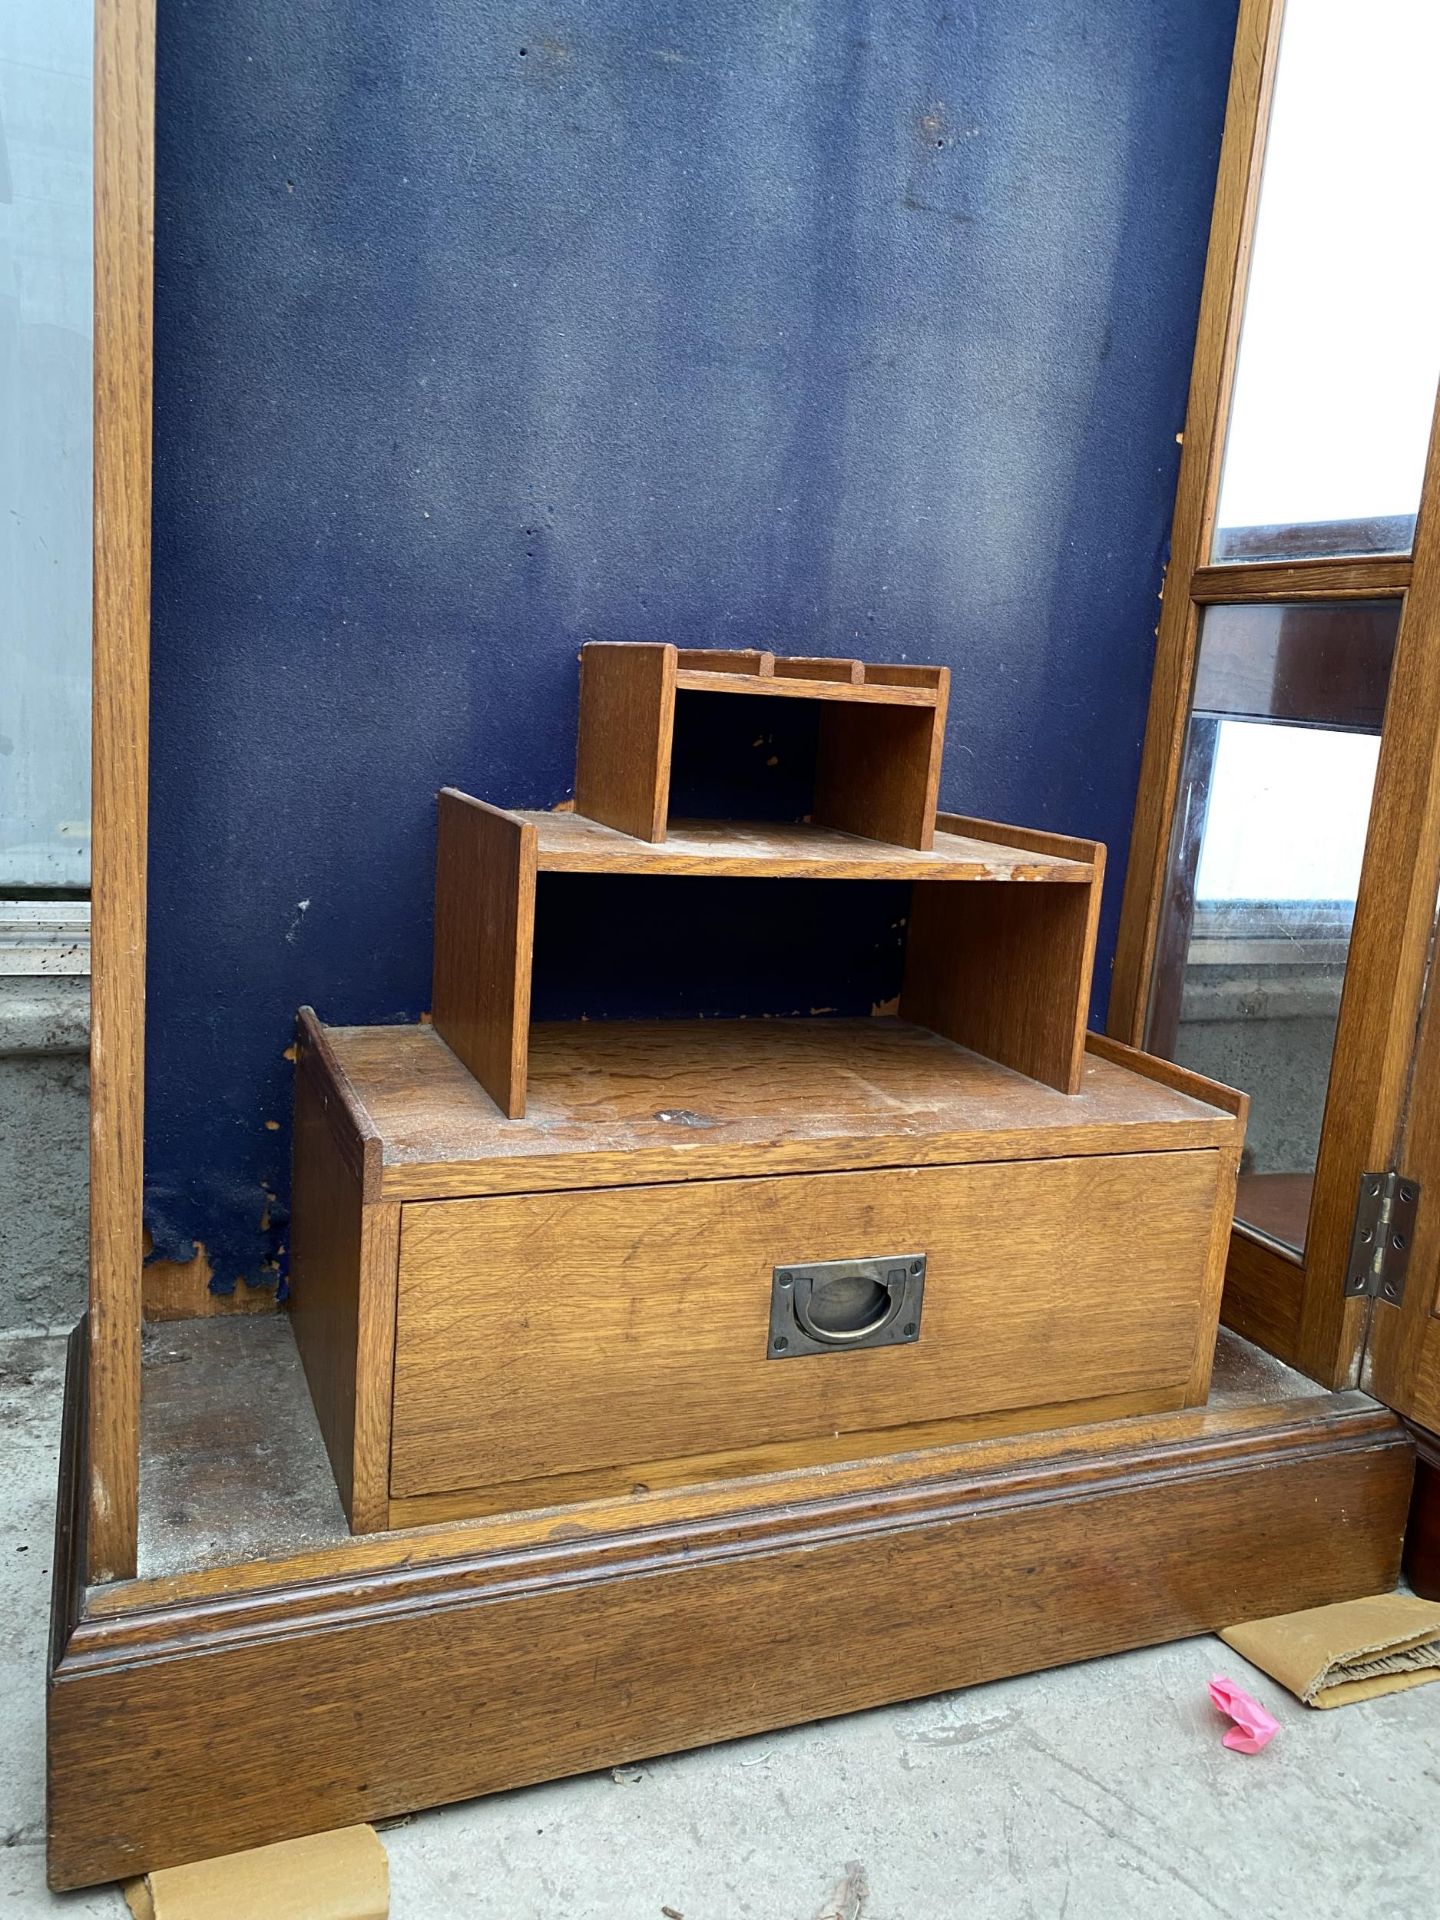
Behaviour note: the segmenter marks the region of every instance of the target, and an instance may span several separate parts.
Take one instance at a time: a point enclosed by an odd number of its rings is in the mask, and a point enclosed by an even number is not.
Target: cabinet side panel
[[[290,1312],[292,1327],[344,1507],[354,1523],[354,1457],[356,1366],[359,1308],[362,1199],[360,1179],[337,1134],[331,1109],[336,1097],[307,1053],[301,1052],[296,1079],[290,1241]]]
[[[448,788],[439,795],[438,812],[432,1011],[433,1026],[508,1118],[520,1118],[525,1110],[535,906],[536,833],[533,825]]]
[[[900,1015],[1065,1093],[1079,1092],[1102,878],[1098,861],[1095,877],[1087,886],[979,882],[962,886],[915,882]]]
[[[322,1064],[302,1043],[296,1082],[289,1308],[293,1330],[345,1510],[355,1532],[384,1528],[388,1519],[388,1474],[395,1301],[401,1207],[398,1203],[364,1204],[362,1163],[357,1159],[340,1099]]]
[[[579,727],[574,804],[576,812],[651,843],[664,841],[668,808],[675,701],[676,649],[670,645],[591,643],[582,648]]]
[[[1264,1243],[1258,1242],[1240,1227],[1231,1228],[1222,1315],[1225,1325],[1290,1365],[1300,1367],[1300,1324],[1305,1276],[1302,1264]]]

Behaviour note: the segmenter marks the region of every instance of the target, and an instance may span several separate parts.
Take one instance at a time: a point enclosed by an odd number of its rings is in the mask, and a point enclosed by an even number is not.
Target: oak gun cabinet
[[[1239,1107],[1194,1075],[1085,1035],[1079,976],[1023,1008],[972,958],[973,992],[956,999],[922,957],[937,944],[953,964],[972,935],[994,953],[1085,948],[1096,876],[1044,879],[1023,869],[1094,857],[943,815],[923,844],[944,683],[913,678],[920,701],[886,699],[872,665],[659,652],[636,676],[653,715],[620,823],[602,817],[614,768],[585,771],[574,822],[447,802],[452,820],[507,847],[512,877],[453,949],[508,954],[500,971],[453,973],[440,1031],[368,1036],[306,1020],[298,1080],[311,1296],[290,1313],[141,1327],[154,0],[96,0],[95,873],[90,1310],[72,1338],[66,1382],[47,1692],[49,1875],[55,1888],[81,1886],[304,1833],[1377,1591],[1396,1577],[1414,1456],[1402,1421],[1357,1389],[1326,1390],[1227,1329],[1210,1357],[1203,1326],[1213,1295],[1118,1253],[1096,1306],[1113,1338],[1142,1353],[1127,1286],[1157,1304],[1161,1332],[1134,1376],[1077,1344],[1058,1409],[989,1366],[906,1430],[904,1400],[854,1385],[856,1363],[922,1363],[952,1287],[991,1331],[1017,1325],[1004,1287],[1013,1216],[987,1252],[985,1292],[967,1260],[962,1213],[1019,1176],[1064,1183],[1105,1161],[1117,1205],[1154,1205],[1122,1182],[1130,1162],[1214,1163],[1219,1196]],[[807,1430],[741,1442],[697,1369],[674,1413],[712,1422],[700,1456],[652,1405],[623,1460],[529,1414],[513,1475],[446,1371],[448,1334],[416,1319],[401,1455],[390,1432],[406,1245],[415,1254],[416,1304],[472,1257],[475,1210],[495,1207],[594,1313],[615,1309],[546,1237],[537,1201],[565,1211],[600,1244],[629,1195],[680,1188],[685,1244],[708,1248],[706,1207],[747,1209],[753,1250],[741,1397],[796,1392]],[[642,1088],[621,1059],[593,1060],[597,1108],[568,1138],[551,1116],[578,1093],[565,1065],[624,1036],[620,1024],[566,1047],[524,997],[554,984],[546,915],[619,859],[621,884],[657,889],[695,876],[639,869],[644,857],[738,859],[737,885],[825,885],[807,864],[827,834],[873,843],[843,887],[912,889],[898,1011],[866,1021],[840,1065],[815,1043],[843,1033],[831,1020],[706,1022],[705,1046],[754,1048],[736,1071],[684,1052],[686,1021],[665,1021]],[[760,1360],[771,1326],[753,1281],[786,1193],[832,1181],[875,1186],[888,1257],[936,1251],[920,1304],[919,1339],[880,1350]],[[800,864],[760,880],[706,802],[706,742],[769,699],[812,729],[809,854],[766,822],[760,853]],[[1278,15],[1268,0],[1244,0],[1217,215],[1218,259],[1234,242]],[[904,747],[881,818],[848,816],[821,779],[822,707],[852,756]],[[451,1289],[444,1312],[524,1317],[529,1301],[507,1270],[493,1287]],[[786,1247],[813,1263],[808,1320],[824,1334],[869,1294],[855,1283],[814,1304],[828,1243]],[[392,1493],[392,1457],[428,1458],[443,1435],[445,1490]],[[1428,1366],[1429,1290],[1411,1287],[1404,1365]],[[681,1329],[702,1344],[726,1333],[723,1301],[702,1289]],[[1021,1220],[1017,1261],[1062,1318],[1080,1310],[1038,1270]],[[908,1208],[909,1191],[953,1180],[964,1206]],[[904,1306],[907,1263],[891,1259],[869,1283]],[[973,1095],[963,1120],[930,1078],[939,1063]],[[825,681],[820,697],[735,687],[741,680]],[[783,1129],[766,1110],[746,1081],[781,1083]],[[625,1404],[624,1372],[593,1375],[586,1389]],[[565,833],[592,863],[545,869]],[[1439,1132],[1423,1102],[1412,1116],[1417,1152]],[[824,1637],[809,1630],[817,1602],[839,1591]],[[399,1117],[412,1068],[420,1128]],[[817,1432],[820,1391],[846,1400]],[[859,1046],[896,1052],[854,1071]],[[563,1339],[542,1357],[574,1371]]]

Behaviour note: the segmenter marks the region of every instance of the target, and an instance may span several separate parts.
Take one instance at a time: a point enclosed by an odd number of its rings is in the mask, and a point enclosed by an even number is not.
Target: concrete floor
[[[1209,1920],[1214,1915],[1275,1920],[1344,1913],[1346,1920],[1434,1920],[1440,1909],[1440,1685],[1329,1713],[1305,1710],[1215,1640],[1201,1639],[909,1704],[417,1816],[386,1831],[396,1920],[658,1920],[668,1912],[695,1920]],[[53,1899],[44,1892],[42,1691],[61,1357],[57,1339],[0,1342],[0,1416],[5,1464],[0,1573],[0,1916],[121,1916],[125,1908],[113,1888]],[[1281,1735],[1257,1758],[1225,1751],[1205,1683],[1218,1670],[1249,1686],[1281,1720]]]

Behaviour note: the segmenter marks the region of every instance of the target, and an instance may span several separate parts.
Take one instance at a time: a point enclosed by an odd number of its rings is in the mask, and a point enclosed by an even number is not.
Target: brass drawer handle
[[[845,1261],[793,1263],[773,1269],[768,1358],[778,1358],[914,1342],[919,1337],[926,1259],[922,1253]]]

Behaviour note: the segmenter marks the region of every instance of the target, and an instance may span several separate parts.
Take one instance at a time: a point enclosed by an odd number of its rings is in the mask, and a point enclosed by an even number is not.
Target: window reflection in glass
[[[1349,0],[1287,0],[1233,395],[1213,554],[1216,561],[1409,551],[1440,367],[1440,256],[1428,211],[1440,194],[1440,118],[1434,110],[1434,80],[1440,68],[1440,7],[1435,0],[1374,0],[1359,10]]]
[[[1376,768],[1399,602],[1210,607],[1204,618],[1181,777],[1147,1032],[1150,1049],[1249,1093],[1252,1102],[1236,1217],[1297,1252],[1302,1251]]]

